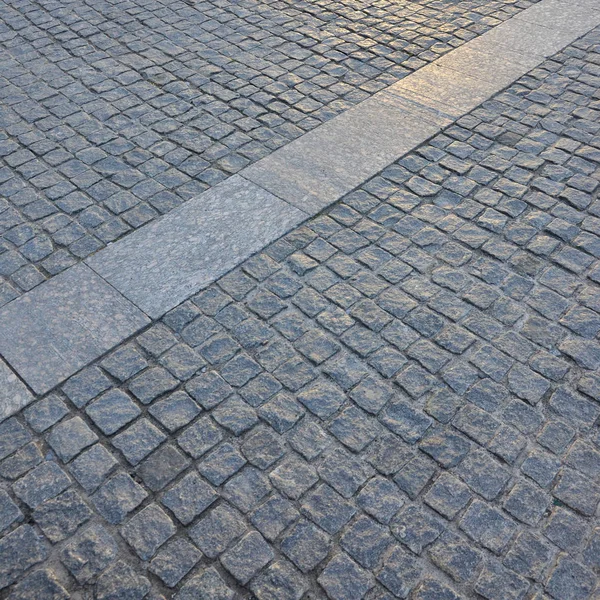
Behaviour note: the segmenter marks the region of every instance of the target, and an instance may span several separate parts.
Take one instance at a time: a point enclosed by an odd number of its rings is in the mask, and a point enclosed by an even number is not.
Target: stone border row
[[[276,151],[175,210],[118,241],[0,309],[0,355],[35,393],[45,393],[247,259],[309,218],[313,216],[440,131],[600,24],[600,0],[543,0],[508,20]],[[5,363],[0,360],[0,422],[33,400],[33,395]]]

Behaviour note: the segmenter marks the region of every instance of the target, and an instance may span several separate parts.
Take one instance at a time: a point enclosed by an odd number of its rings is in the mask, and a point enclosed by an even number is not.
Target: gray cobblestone
[[[213,598],[216,600],[233,600],[235,593],[223,580],[219,574],[215,569],[210,568],[193,577],[183,585],[180,591],[176,596],[177,600],[192,600],[196,598]]]
[[[23,515],[15,503],[14,503],[6,492],[2,491],[0,494],[0,529],[2,532],[15,522],[23,519]]]
[[[137,574],[130,565],[122,561],[119,561],[112,565],[98,578],[97,589],[97,597],[105,600],[109,600],[126,597],[135,600],[140,600],[145,597],[150,589],[150,583],[148,579]]]
[[[91,518],[92,512],[78,493],[72,490],[69,490],[53,499],[49,499],[36,508],[34,513],[36,522],[46,537],[51,541],[55,543],[71,536],[78,528],[82,524]]]
[[[584,567],[566,556],[561,557],[548,582],[547,587],[549,593],[555,598],[560,597],[573,600],[587,598],[593,590],[596,584],[594,575]]]
[[[79,583],[84,583],[90,581],[105,569],[109,564],[115,560],[118,551],[116,543],[112,536],[101,525],[93,525],[84,532],[78,535],[61,553],[61,561]]]
[[[28,568],[40,562],[46,558],[48,554],[47,546],[43,540],[30,525],[23,525],[8,534],[0,542],[0,584],[4,588],[15,582],[22,573]]]
[[[110,523],[119,523],[147,497],[147,493],[128,475],[124,473],[118,473],[98,489],[92,497],[92,501],[102,516]]]
[[[458,582],[465,582],[472,578],[477,571],[482,558],[479,552],[471,547],[469,541],[450,532],[445,532],[429,550],[429,554],[432,560],[439,568],[445,572],[454,580]]]
[[[184,539],[176,539],[171,542],[168,542],[157,554],[151,562],[150,566],[150,570],[158,576],[168,587],[173,588],[198,562],[202,557],[202,553],[194,546],[189,542]]]
[[[266,600],[276,594],[282,600],[300,600],[307,590],[307,586],[298,572],[291,564],[286,561],[280,560],[271,564],[268,568],[251,583],[251,588],[255,595],[261,600]]]
[[[80,417],[74,417],[74,418],[60,423],[53,427],[48,437],[48,442],[52,448],[64,462],[68,462],[85,448],[91,445],[98,439],[96,435]]]
[[[61,492],[68,488],[71,484],[70,480],[63,470],[55,463],[50,461],[46,461],[20,479],[13,486],[13,490],[16,495],[31,508],[35,508],[43,502],[55,497]]]
[[[343,598],[354,599],[362,598],[373,585],[372,576],[367,572],[362,569],[344,553],[340,553],[333,558],[326,566],[320,575],[318,581],[325,590],[330,598],[334,600],[342,600]]]
[[[500,594],[508,599],[515,600],[524,597],[529,587],[529,585],[526,580],[505,569],[495,561],[490,561],[484,568],[475,585],[475,590],[486,599],[490,600],[496,597]]]
[[[377,580],[383,584],[395,597],[406,598],[419,581],[421,572],[418,564],[411,555],[397,546],[386,558],[382,567],[377,574]]]
[[[67,600],[69,596],[68,592],[58,580],[53,572],[48,569],[39,569],[23,578],[15,587],[11,595],[14,600],[28,600],[33,598],[45,596],[54,600]]]
[[[69,467],[70,472],[86,491],[92,491],[99,486],[115,467],[118,464],[115,458],[100,444],[96,444],[72,461]]]
[[[330,542],[328,538],[324,532],[312,524],[305,520],[301,520],[292,530],[282,543],[281,548],[283,552],[301,571],[306,572],[313,569],[317,565],[327,556],[329,550]]]
[[[175,533],[175,527],[171,520],[163,510],[156,505],[151,504],[138,513],[133,517],[123,526],[120,529],[121,534],[127,542],[131,545],[142,560],[148,560],[154,555],[157,549]]]

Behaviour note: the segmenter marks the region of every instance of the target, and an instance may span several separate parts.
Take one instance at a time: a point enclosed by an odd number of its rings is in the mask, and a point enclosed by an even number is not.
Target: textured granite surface
[[[308,215],[244,179],[236,175],[182,206],[159,221],[150,224],[88,259],[87,263],[108,282],[151,317],[158,318],[194,293],[230,270],[235,266],[306,219]]]
[[[360,600],[596,600],[600,575],[600,424],[600,33],[599,29],[573,44],[312,219],[181,305],[0,425],[0,597],[15,599],[97,599]]]
[[[33,400],[33,396],[22,382],[18,379],[10,368],[0,359],[0,422],[27,406]]]
[[[371,2],[272,0],[79,0],[1,0],[0,5],[0,287],[0,306],[191,198],[424,65],[481,34],[533,4],[533,0],[424,0]]]
[[[85,265],[77,265],[44,285],[24,295],[0,310],[0,353],[36,393],[46,392],[146,325],[150,321],[143,313]]]

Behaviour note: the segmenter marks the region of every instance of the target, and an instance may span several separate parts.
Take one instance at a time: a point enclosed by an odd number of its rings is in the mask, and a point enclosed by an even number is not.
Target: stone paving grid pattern
[[[600,345],[600,205],[598,200],[600,33],[598,28],[343,200],[171,313],[151,328],[0,427],[0,528],[0,585],[9,586],[14,598],[29,598],[52,585],[57,597],[67,597],[65,590],[93,586],[98,598],[133,597],[175,598],[257,596],[335,598],[525,598],[590,598],[597,581],[600,535],[595,518],[600,500]]]
[[[167,211],[414,70],[531,5],[529,0],[446,2],[381,2],[369,7],[353,2],[200,2],[190,5],[183,2],[29,2],[17,0],[0,3],[0,123],[3,129],[0,170],[0,306],[90,254]]]

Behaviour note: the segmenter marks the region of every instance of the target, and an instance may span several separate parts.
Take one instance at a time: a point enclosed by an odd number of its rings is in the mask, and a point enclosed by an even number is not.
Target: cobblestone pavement
[[[500,0],[380,2],[215,1],[153,1],[91,2],[4,0],[0,3],[0,126],[7,132],[0,136],[0,306],[137,227],[157,217],[233,173],[414,70],[531,5],[531,0]]]
[[[598,196],[600,153],[600,27],[323,213],[280,240],[101,360],[0,426],[0,598],[24,599],[215,599],[445,600],[483,598],[490,600],[580,600],[599,597],[600,535],[597,518],[600,499],[600,203]]]

